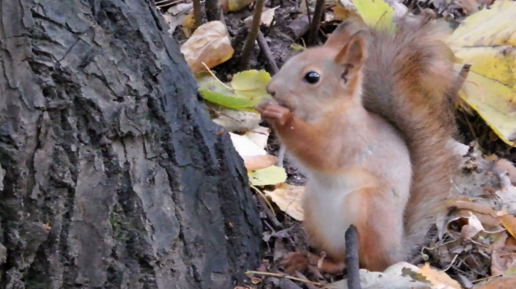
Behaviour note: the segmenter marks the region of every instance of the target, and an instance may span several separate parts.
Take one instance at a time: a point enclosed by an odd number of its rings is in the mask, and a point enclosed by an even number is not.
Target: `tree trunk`
[[[227,134],[211,121],[196,92],[196,85],[176,42],[167,33],[168,28],[155,9],[144,0],[91,0],[73,1],[51,0],[0,0],[0,71],[0,209],[1,227],[0,242],[0,288],[232,288],[236,282],[243,279],[243,271],[257,267],[262,229],[257,209],[247,183],[246,171]]]

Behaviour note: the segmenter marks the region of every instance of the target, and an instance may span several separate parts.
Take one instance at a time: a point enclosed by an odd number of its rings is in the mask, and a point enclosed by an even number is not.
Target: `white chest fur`
[[[314,228],[321,236],[313,241],[325,243],[318,245],[323,245],[327,250],[344,252],[345,246],[345,232],[349,226],[355,222],[360,210],[360,204],[354,204],[349,195],[361,188],[346,186],[342,177],[338,180],[327,180],[323,182],[319,181],[311,180],[307,183],[304,201],[304,207],[306,211],[310,210],[309,219],[305,220],[311,228]]]

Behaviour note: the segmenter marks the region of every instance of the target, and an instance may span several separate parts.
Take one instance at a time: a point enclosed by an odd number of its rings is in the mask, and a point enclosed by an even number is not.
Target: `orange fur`
[[[445,45],[433,37],[433,31],[428,22],[413,24],[400,20],[394,33],[371,29],[352,21],[345,22],[331,35],[325,45],[309,49],[290,59],[272,79],[267,88],[279,104],[268,103],[260,105],[258,109],[264,118],[271,123],[279,138],[307,176],[306,194],[303,205],[305,212],[304,224],[312,246],[327,253],[328,259],[323,262],[322,270],[331,272],[342,270],[345,253],[344,232],[351,223],[357,227],[359,235],[359,260],[362,267],[371,270],[383,270],[389,265],[409,258],[414,249],[421,244],[451,187],[450,178],[457,161],[446,145],[456,131],[451,104],[454,100],[452,60],[448,57]],[[290,258],[290,269],[308,266],[308,260],[302,261],[297,254]],[[311,262],[318,256],[310,255]]]

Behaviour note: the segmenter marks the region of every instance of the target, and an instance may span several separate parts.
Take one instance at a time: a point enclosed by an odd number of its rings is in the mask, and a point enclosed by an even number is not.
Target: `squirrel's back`
[[[456,76],[453,69],[453,55],[445,43],[438,39],[439,34],[428,18],[418,22],[403,18],[397,22],[395,31],[379,28],[371,29],[351,20],[346,21],[337,28],[325,45],[336,45],[345,41],[358,30],[367,30],[368,44],[368,58],[365,65],[362,98],[363,104],[366,109],[381,116],[399,130],[403,136],[410,151],[413,173],[411,195],[405,213],[405,225],[407,245],[413,249],[422,243],[450,191],[452,184],[451,180],[454,170],[457,166],[457,160],[447,145],[457,130],[453,112],[453,105],[456,95],[454,88]]]

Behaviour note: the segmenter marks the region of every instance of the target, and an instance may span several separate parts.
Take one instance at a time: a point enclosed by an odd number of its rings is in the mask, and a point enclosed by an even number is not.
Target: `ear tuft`
[[[347,43],[339,52],[335,58],[335,63],[343,66],[345,70],[344,69],[343,77],[345,80],[345,76],[350,73],[359,70],[363,65],[365,63],[367,50],[366,46],[366,42],[360,30],[352,35]]]
[[[343,44],[348,42],[352,35],[364,28],[362,24],[356,19],[347,19],[342,23],[331,33],[329,37],[323,46],[329,48],[333,48],[339,51]]]

